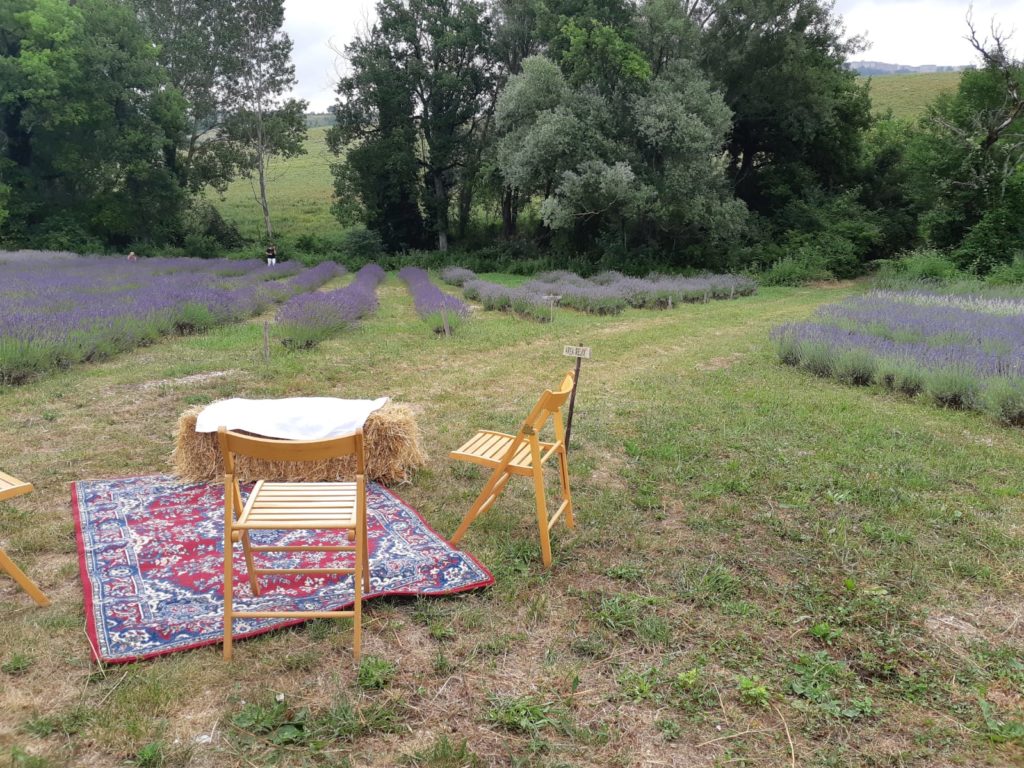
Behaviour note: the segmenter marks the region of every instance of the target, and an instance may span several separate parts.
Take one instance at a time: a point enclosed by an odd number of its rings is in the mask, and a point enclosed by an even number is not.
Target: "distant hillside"
[[[870,81],[870,92],[874,114],[885,114],[890,108],[895,117],[906,119],[915,119],[923,114],[928,104],[943,92],[953,91],[958,87],[960,72],[938,72],[923,74],[884,75],[872,77]]]
[[[871,61],[852,61],[847,63],[847,67],[864,76],[869,76],[899,74],[915,74],[957,72],[964,70],[967,66],[924,65],[914,66]]]
[[[305,114],[307,128],[330,127],[334,125],[334,115],[331,113],[307,113]]]

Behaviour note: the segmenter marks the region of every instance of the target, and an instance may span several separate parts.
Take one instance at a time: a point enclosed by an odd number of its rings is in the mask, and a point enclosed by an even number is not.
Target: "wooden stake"
[[[565,442],[566,454],[569,451],[571,432],[573,420],[574,408],[576,392],[578,387],[582,358],[577,357],[576,361],[573,387],[570,399],[565,438]]]
[[[444,333],[445,337],[451,337],[450,328],[448,320],[446,307],[442,303],[441,310],[442,320]]]
[[[263,350],[265,362],[269,364],[270,360],[269,326],[269,321],[265,320],[263,332],[264,348]]]

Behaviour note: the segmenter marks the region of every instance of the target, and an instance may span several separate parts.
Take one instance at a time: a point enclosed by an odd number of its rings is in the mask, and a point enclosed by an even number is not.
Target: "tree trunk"
[[[503,190],[501,202],[502,222],[502,229],[503,237],[507,240],[513,239],[517,233],[517,194],[514,188],[510,185],[506,185]]]
[[[464,238],[470,217],[472,208],[473,194],[472,186],[464,180],[459,195],[459,209],[458,236],[460,240]]]
[[[265,160],[262,150],[258,157],[259,195],[259,200],[263,215],[267,239],[269,243],[273,241],[273,236],[269,205],[267,196]]]
[[[435,220],[438,242],[438,250],[442,252],[448,252],[448,196],[449,192],[445,185],[441,173],[437,172],[433,177],[434,188]]]

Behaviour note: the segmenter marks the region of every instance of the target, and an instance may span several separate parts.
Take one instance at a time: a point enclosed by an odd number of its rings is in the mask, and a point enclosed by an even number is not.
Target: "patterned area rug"
[[[80,481],[71,486],[89,635],[94,658],[111,663],[127,662],[217,643],[222,639],[223,529],[223,486],[204,483],[182,483],[170,475],[109,480]],[[453,549],[429,527],[418,513],[386,489],[374,483],[368,484],[368,532],[372,598],[384,595],[443,595],[488,586],[494,582],[491,573],[469,554]],[[347,575],[305,576],[261,576],[262,597],[252,596],[240,545],[235,547],[234,596],[236,610],[335,610],[353,603],[352,577]],[[344,544],[344,532],[253,531],[253,544],[288,543]],[[317,567],[324,558],[338,558],[338,553],[257,553],[257,562],[273,567]],[[262,619],[235,619],[234,638],[249,637],[302,620]]]

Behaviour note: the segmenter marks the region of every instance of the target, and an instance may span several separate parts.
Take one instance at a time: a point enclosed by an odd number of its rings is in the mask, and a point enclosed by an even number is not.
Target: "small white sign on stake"
[[[591,359],[591,347],[573,346],[565,345],[563,351],[563,355],[566,356],[587,359]]]

